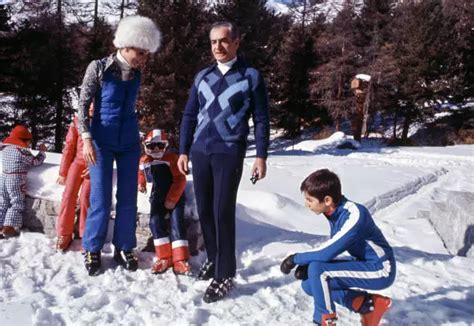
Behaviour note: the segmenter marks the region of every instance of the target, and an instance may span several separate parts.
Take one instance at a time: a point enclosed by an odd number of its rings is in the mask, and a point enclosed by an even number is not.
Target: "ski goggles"
[[[154,149],[158,149],[163,150],[167,145],[167,143],[163,142],[155,142],[153,143],[149,143],[145,145],[147,149],[154,150]]]

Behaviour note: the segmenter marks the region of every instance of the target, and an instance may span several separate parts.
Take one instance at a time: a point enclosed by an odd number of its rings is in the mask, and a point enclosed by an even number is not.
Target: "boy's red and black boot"
[[[179,275],[184,275],[191,276],[191,267],[188,262],[189,256],[189,251],[187,241],[180,240],[172,242],[173,270],[174,274]]]
[[[138,268],[138,259],[135,254],[133,250],[119,250],[115,248],[113,257],[116,262],[121,265],[126,269],[130,271],[136,271]]]
[[[354,299],[352,304],[355,311],[361,314],[361,322],[362,326],[378,326],[384,314],[388,311],[392,304],[392,300],[388,297],[376,294],[367,294],[364,296],[359,296]]]
[[[99,252],[95,252],[85,251],[84,253],[85,263],[85,267],[88,272],[89,276],[95,276],[99,274],[100,273],[101,263],[101,253]]]
[[[207,258],[206,260],[201,267],[198,273],[198,277],[197,275],[198,280],[208,280],[212,278],[213,278],[215,270],[215,266],[214,262],[210,261]]]
[[[321,323],[314,321],[313,322],[314,324],[322,326],[336,326],[337,318],[336,313],[331,313],[329,314],[323,314],[321,318]]]
[[[233,278],[217,278],[212,280],[205,293],[203,299],[206,303],[210,303],[215,302],[221,300],[227,296],[234,286],[233,282]]]
[[[151,269],[152,274],[161,274],[165,272],[171,267],[173,266],[171,246],[168,239],[168,242],[156,245],[155,246],[155,252],[157,260],[156,260]]]

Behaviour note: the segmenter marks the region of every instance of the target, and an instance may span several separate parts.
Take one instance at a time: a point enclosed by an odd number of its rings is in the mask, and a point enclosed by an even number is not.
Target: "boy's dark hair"
[[[311,196],[317,198],[321,202],[323,201],[325,196],[331,196],[335,204],[338,204],[342,198],[340,178],[333,172],[327,169],[321,169],[312,173],[308,176],[305,179],[301,184],[300,189],[301,192],[305,192]]]

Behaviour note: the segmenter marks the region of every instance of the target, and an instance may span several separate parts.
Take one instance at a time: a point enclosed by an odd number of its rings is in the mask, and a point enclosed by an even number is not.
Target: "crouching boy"
[[[394,282],[396,271],[396,265],[393,251],[380,230],[375,224],[366,207],[348,200],[342,195],[340,180],[336,174],[326,169],[322,169],[312,173],[302,182],[300,189],[303,193],[305,198],[305,206],[317,214],[324,214],[330,225],[330,239],[323,243],[313,251],[298,253],[289,256],[281,263],[281,271],[287,275],[296,266],[295,277],[302,280],[302,289],[314,299],[314,306],[313,323],[320,325],[336,325],[336,302],[361,315],[361,322],[363,326],[378,326],[383,315],[389,308],[392,302],[390,298],[375,294],[371,294],[362,290],[379,290],[387,288]],[[340,253],[347,252],[352,256],[352,260],[335,259]]]
[[[156,256],[157,260],[152,267],[152,273],[160,274],[172,267],[175,274],[191,275],[191,269],[188,262],[189,254],[188,244],[184,222],[184,213],[185,203],[184,192],[186,184],[186,177],[179,172],[177,165],[178,155],[168,149],[168,134],[164,131],[157,128],[148,133],[144,141],[145,153],[140,159],[139,180],[138,190],[146,193],[146,182],[152,182],[152,187],[150,197],[150,228],[153,236]]]

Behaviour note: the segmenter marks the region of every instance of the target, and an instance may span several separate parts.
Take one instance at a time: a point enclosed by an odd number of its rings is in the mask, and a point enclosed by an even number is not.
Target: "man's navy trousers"
[[[193,175],[195,196],[206,249],[209,261],[214,262],[215,266],[214,278],[223,278],[234,277],[236,272],[235,235],[235,214],[237,193],[242,174],[244,153],[225,153],[205,154],[198,151],[191,151],[192,171]]]

